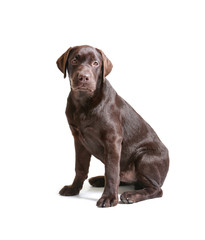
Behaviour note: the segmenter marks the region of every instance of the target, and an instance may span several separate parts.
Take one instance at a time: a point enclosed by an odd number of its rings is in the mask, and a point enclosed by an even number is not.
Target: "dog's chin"
[[[75,92],[83,92],[88,94],[92,94],[94,91],[95,90],[87,87],[71,87],[71,89]]]

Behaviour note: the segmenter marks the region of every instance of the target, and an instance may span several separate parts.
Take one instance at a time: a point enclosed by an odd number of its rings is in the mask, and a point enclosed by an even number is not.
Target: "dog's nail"
[[[127,202],[127,203],[132,204],[134,202],[128,198],[126,198]]]

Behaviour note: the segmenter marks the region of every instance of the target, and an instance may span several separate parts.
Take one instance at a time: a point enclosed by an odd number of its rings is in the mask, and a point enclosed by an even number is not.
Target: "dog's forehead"
[[[76,46],[78,47],[74,47],[73,52],[72,56],[73,55],[88,56],[92,57],[93,58],[97,57],[101,59],[101,55],[94,47],[88,46]]]

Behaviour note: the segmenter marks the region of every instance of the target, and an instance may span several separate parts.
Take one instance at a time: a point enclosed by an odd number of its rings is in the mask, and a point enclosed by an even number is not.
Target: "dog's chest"
[[[100,136],[100,132],[99,130],[95,125],[91,126],[75,126],[71,124],[70,123],[71,130],[75,138],[76,137],[77,137],[85,148],[87,149],[89,153],[93,155],[99,159],[102,160],[104,159],[104,150],[103,143],[99,136]]]

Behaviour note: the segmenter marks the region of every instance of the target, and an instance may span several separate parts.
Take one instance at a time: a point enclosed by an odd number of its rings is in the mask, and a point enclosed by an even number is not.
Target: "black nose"
[[[89,81],[90,77],[91,76],[87,73],[83,74],[79,74],[78,76],[78,80],[83,82],[88,81]]]

